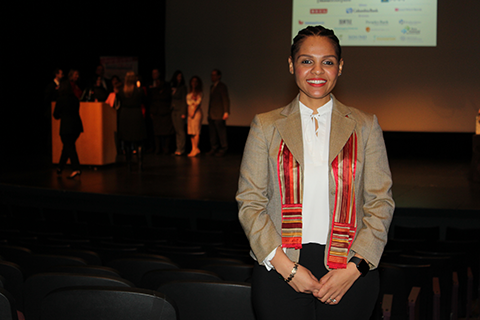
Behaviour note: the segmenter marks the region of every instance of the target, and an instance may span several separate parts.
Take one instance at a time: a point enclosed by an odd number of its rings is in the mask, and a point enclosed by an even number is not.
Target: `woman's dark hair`
[[[291,47],[291,56],[293,60],[294,57],[298,52],[302,43],[307,37],[312,36],[316,36],[327,37],[332,43],[334,45],[336,54],[339,61],[341,58],[341,48],[339,40],[335,35],[333,30],[324,27],[320,25],[316,26],[309,26],[299,31],[293,40]]]
[[[196,88],[195,89],[195,93],[199,93],[203,92],[203,86],[202,81],[199,76],[194,76],[190,79],[189,84],[189,92],[193,92],[193,87],[191,85],[193,79],[197,79],[197,83],[198,83]]]
[[[175,71],[172,77],[170,82],[171,86],[175,88],[176,87],[180,86],[185,85],[185,82],[183,74],[180,70],[176,70],[178,71]],[[178,83],[177,78],[178,74],[180,74],[182,75],[182,79],[180,83]]]
[[[69,80],[64,78],[60,80],[58,91],[59,96],[63,96],[66,95],[73,94],[73,91],[72,86]]]

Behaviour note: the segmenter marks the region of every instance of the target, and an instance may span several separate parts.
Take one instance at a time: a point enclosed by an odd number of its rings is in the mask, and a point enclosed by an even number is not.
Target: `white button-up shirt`
[[[313,243],[326,244],[327,240],[330,222],[329,219],[329,183],[328,179],[329,169],[329,148],[331,121],[333,106],[333,101],[331,100],[317,110],[317,114],[313,114],[313,110],[309,108],[299,101],[300,107],[303,140],[304,160],[302,216],[302,244]],[[267,257],[264,261],[267,270],[271,270],[273,267],[270,262],[276,254],[276,248]]]

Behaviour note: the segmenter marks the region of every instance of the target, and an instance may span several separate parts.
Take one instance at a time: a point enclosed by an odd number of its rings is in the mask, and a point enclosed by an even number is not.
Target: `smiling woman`
[[[310,108],[316,113],[316,109],[320,107],[330,100],[329,94],[335,86],[339,75],[341,75],[344,61],[336,54],[335,48],[331,40],[325,37],[317,36],[311,36],[304,39],[296,55],[288,58],[290,73],[294,75],[296,83],[300,90],[300,101]]]
[[[392,181],[381,129],[375,116],[341,104],[331,93],[344,67],[339,42],[333,31],[320,26],[303,28],[294,39],[289,60],[289,72],[293,74],[299,90],[298,96],[287,106],[256,116],[253,120],[243,156],[240,172],[239,187],[236,198],[239,205],[239,219],[250,243],[255,263],[252,281],[252,297],[257,319],[369,319],[377,297],[379,282],[377,267],[386,242],[388,230],[395,206],[391,194]]]

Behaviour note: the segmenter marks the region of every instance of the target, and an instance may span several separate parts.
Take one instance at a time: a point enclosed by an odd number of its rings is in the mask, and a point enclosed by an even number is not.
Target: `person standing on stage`
[[[72,69],[69,71],[68,78],[72,87],[72,90],[75,96],[80,100],[83,92],[78,85],[77,82],[80,76],[79,73],[79,71],[75,69]]]
[[[58,91],[59,95],[55,107],[53,114],[54,118],[61,121],[60,124],[60,135],[63,147],[57,170],[57,174],[61,174],[69,158],[70,159],[73,171],[68,178],[74,178],[81,174],[79,160],[75,144],[82,131],[83,133],[83,125],[79,113],[80,103],[73,91],[72,86],[69,80],[61,80]]]
[[[192,147],[191,152],[187,155],[190,157],[194,157],[200,154],[199,144],[201,128],[201,124],[203,116],[201,105],[203,94],[203,87],[201,79],[197,75],[191,78],[189,85],[189,92],[186,97],[188,106],[188,110],[187,131],[191,138],[191,143]]]
[[[171,137],[173,136],[174,130],[171,113],[171,89],[169,83],[165,81],[163,76],[161,77],[158,69],[152,69],[152,75],[153,83],[150,85],[148,93],[149,109],[152,122],[155,144],[155,153],[167,155],[167,154],[171,153],[170,148]]]
[[[250,129],[241,165],[238,191],[236,197],[239,207],[239,220],[249,240],[255,262],[252,279],[252,300],[257,320],[297,319],[307,320],[369,319],[378,296],[379,284],[378,265],[386,242],[394,208],[391,190],[392,179],[382,132],[375,115],[342,104],[331,93],[344,69],[339,40],[332,30],[319,26],[310,26],[298,32],[293,41],[288,66],[299,90],[297,97],[287,106],[255,116]]]
[[[226,121],[229,117],[230,111],[230,103],[227,86],[221,81],[222,74],[220,70],[214,69],[211,74],[211,78],[212,84],[210,90],[210,94],[208,114],[209,131],[210,137],[211,149],[207,154],[209,155],[224,156],[228,149],[228,144],[226,128]]]
[[[181,71],[177,70],[173,75],[170,83],[172,92],[171,101],[172,115],[172,119],[176,135],[176,150],[174,154],[177,156],[182,156],[185,152],[186,135],[185,126],[187,115],[187,104],[186,99],[187,91],[183,74]]]
[[[124,142],[126,159],[128,168],[131,168],[132,152],[137,149],[139,169],[142,169],[143,163],[143,143],[147,136],[147,132],[145,120],[142,111],[142,104],[144,97],[143,90],[138,87],[138,79],[136,75],[132,70],[126,73],[123,87],[116,96],[116,100],[115,104],[118,109],[117,116],[118,118],[117,123],[118,127],[117,130],[119,140]]]
[[[52,101],[56,101],[58,96],[58,90],[60,83],[60,82],[64,75],[62,69],[58,68],[54,70],[54,78],[47,86],[45,92],[45,101],[48,106],[48,114],[50,114],[51,110],[51,103]]]

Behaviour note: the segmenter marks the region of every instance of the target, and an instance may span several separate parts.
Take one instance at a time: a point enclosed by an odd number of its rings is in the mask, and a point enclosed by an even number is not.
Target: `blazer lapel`
[[[301,125],[301,118],[299,109],[298,95],[297,98],[291,102],[288,106],[285,107],[281,113],[283,117],[275,121],[275,125],[281,137],[294,157],[299,163],[302,168],[304,164],[303,149],[303,141]]]
[[[332,95],[333,101],[333,106],[330,137],[329,163],[332,163],[336,157],[343,148],[345,144],[348,140],[355,129],[356,125],[356,121],[348,117],[350,110],[346,106],[341,103]]]

